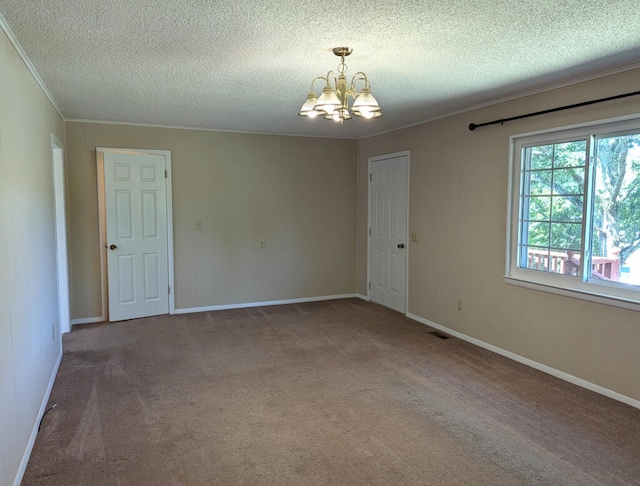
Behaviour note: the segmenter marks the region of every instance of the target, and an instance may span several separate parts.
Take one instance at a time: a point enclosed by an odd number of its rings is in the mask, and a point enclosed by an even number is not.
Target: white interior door
[[[105,203],[108,293],[109,321],[115,321],[169,313],[169,289],[166,172],[165,157],[158,155],[131,153],[104,152],[104,193]]]
[[[370,163],[370,300],[403,313],[406,311],[407,224],[408,158],[407,154],[372,159]]]

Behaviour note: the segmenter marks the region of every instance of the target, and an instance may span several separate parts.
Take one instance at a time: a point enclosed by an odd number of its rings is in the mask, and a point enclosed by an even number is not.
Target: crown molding
[[[359,140],[375,137],[393,132],[410,128],[427,123],[495,105],[531,96],[582,83],[629,71],[640,68],[640,61],[620,67],[580,77],[554,84],[544,87],[521,92],[516,94],[500,98],[476,105],[449,112],[406,125],[376,133],[358,137]]]
[[[196,131],[245,134],[256,135],[290,137],[315,138],[349,140],[358,140],[356,136],[347,137],[322,135],[281,133],[273,132],[260,132],[225,129],[218,129],[199,127],[144,123],[121,121],[110,121],[86,119],[68,118],[64,122],[95,124],[119,125],[151,128]]]
[[[42,79],[13,32],[9,26],[6,20],[0,12],[0,28],[3,30],[10,42],[16,50],[24,63],[60,117],[65,121],[64,115]]]

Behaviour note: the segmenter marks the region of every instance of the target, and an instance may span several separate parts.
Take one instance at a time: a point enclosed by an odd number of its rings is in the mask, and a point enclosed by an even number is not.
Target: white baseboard
[[[413,314],[407,313],[407,317],[421,323],[439,330],[463,340],[498,354],[558,378],[584,388],[624,403],[636,408],[640,409],[640,401],[611,390],[558,370],[524,357],[453,330]]]
[[[366,295],[357,293],[355,296],[356,297],[360,299],[364,300],[368,302],[370,301],[370,298]]]
[[[73,319],[71,322],[72,326],[78,324],[82,325],[83,324],[87,324],[103,322],[106,320],[104,317],[93,317],[89,318],[83,318]]]
[[[33,429],[18,470],[14,482],[14,486],[20,486],[38,433],[38,429],[43,415],[46,410],[49,399],[62,358],[63,354],[61,349],[55,365],[53,369],[49,383],[35,421]]]
[[[354,293],[352,294],[345,294],[289,299],[282,300],[232,304],[209,306],[190,308],[175,309],[174,314],[186,314],[210,311],[225,310],[265,306],[281,305],[310,302],[330,300],[350,298],[359,298],[369,300],[365,295]],[[71,321],[72,326],[78,324],[78,325],[104,322],[107,318],[103,317],[91,317],[89,318],[78,318]]]
[[[175,314],[184,314],[211,311],[225,310],[256,307],[292,304],[330,300],[361,297],[358,294],[345,294],[325,296],[311,297],[272,301],[268,301],[220,305],[192,308],[175,309]]]

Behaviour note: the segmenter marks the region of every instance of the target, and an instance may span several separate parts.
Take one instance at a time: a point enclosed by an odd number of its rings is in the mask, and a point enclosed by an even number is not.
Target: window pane
[[[551,196],[543,196],[541,197],[533,197],[529,198],[528,212],[524,215],[523,219],[526,220],[547,221],[550,219],[551,211]]]
[[[568,196],[566,197],[553,197],[551,219],[554,221],[572,221],[581,222],[582,218],[583,206],[582,202],[583,198],[579,196]]]
[[[527,163],[523,170],[521,237],[520,267],[549,272],[578,276],[580,272],[579,256],[581,249],[583,210],[584,205],[585,165],[587,144],[586,139],[564,143],[535,146],[525,149],[524,154]]]
[[[640,132],[637,133],[606,137],[597,139],[593,215],[592,264],[590,276],[593,278],[640,285],[640,217]]]
[[[584,168],[571,168],[567,169],[558,169],[553,171],[553,190],[554,194],[564,195],[569,194],[582,194],[584,186]]]
[[[549,254],[549,250],[543,250],[536,248],[526,247],[526,245],[523,249],[523,261],[520,267],[536,270],[544,271],[548,271]]]
[[[554,145],[555,147],[554,168],[565,167],[569,167],[586,166],[586,140],[581,140],[579,141],[573,141]]]
[[[549,246],[549,223],[529,222],[531,223],[524,223],[523,226],[526,230],[526,244],[532,246],[540,246],[545,247]]]
[[[524,246],[522,251],[523,255],[523,260],[520,267],[536,270],[561,274],[572,276],[580,276],[580,257],[579,253],[570,251],[564,252],[552,251],[535,247],[530,247]]]
[[[551,232],[550,247],[560,250],[569,250],[580,251],[581,245],[581,237],[582,227],[581,223],[574,224],[572,223],[553,223],[550,230]]]
[[[546,145],[542,146],[532,147],[526,150],[530,152],[531,157],[530,170],[545,169],[549,169],[553,167],[553,145]]]
[[[550,195],[552,192],[551,188],[552,182],[552,170],[543,170],[541,171],[534,171],[529,174],[530,180],[530,195]]]

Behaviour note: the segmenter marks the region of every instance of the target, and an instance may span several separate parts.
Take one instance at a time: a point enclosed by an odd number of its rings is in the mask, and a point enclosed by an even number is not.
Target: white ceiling
[[[640,64],[640,8],[637,0],[354,0],[350,2],[295,0],[0,0],[0,11],[66,118],[271,133],[341,137],[357,137],[386,131],[508,97],[607,71]],[[336,69],[340,60],[330,52],[335,46],[350,46],[354,53],[347,58],[348,76],[364,70],[384,113],[382,118],[372,120],[353,118],[342,125],[322,119],[308,119],[297,116],[314,77]]]

